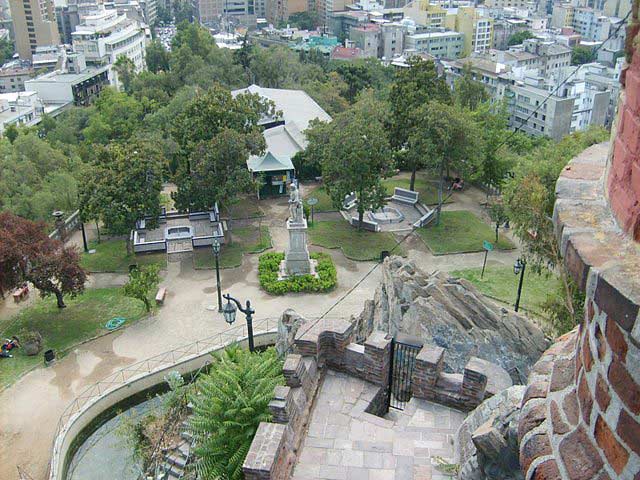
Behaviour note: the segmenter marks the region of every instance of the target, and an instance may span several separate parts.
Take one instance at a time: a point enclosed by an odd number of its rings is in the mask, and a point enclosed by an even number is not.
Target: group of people
[[[12,354],[10,352],[15,348],[20,346],[19,340],[15,335],[10,339],[5,339],[0,348],[0,358],[12,358]]]

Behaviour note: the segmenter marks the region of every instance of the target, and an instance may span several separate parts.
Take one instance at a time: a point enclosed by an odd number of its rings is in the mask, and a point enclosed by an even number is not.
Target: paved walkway
[[[216,305],[215,271],[194,271],[190,261],[179,263],[170,263],[162,284],[169,288],[165,304],[157,314],[126,329],[83,344],[51,367],[35,369],[0,394],[0,479],[18,480],[16,465],[21,465],[35,479],[45,479],[54,432],[62,411],[83,389],[118,369],[162,352],[214,334],[228,328],[221,315],[207,308]],[[348,261],[340,251],[309,247],[313,251],[325,251],[333,257],[338,273],[338,288],[327,294],[291,294],[274,298],[260,290],[257,275],[258,255],[245,256],[241,267],[220,272],[223,289],[242,300],[250,299],[257,312],[256,319],[277,318],[287,308],[292,308],[308,318],[318,317],[340,299],[372,269],[373,263]],[[481,265],[483,253],[433,257],[419,239],[411,237],[405,245],[410,258],[426,271],[455,269]],[[284,222],[287,213],[287,198],[263,201],[259,204],[266,214],[262,224],[269,226],[276,250],[283,250],[289,241]],[[380,269],[376,270],[344,299],[331,315],[345,317],[359,313],[365,300],[372,298],[380,278]],[[121,285],[126,279],[124,275],[98,274],[91,276],[92,286]],[[512,265],[517,256],[516,252],[497,252],[490,256],[490,263]]]
[[[379,387],[343,373],[328,371],[317,397],[309,426],[293,476],[293,480],[309,480],[324,479],[347,480],[442,480],[450,478],[433,467],[431,459],[436,456],[452,461],[454,453],[453,436],[465,417],[464,413],[426,401],[412,399],[402,412],[391,411],[385,419],[364,412]]]

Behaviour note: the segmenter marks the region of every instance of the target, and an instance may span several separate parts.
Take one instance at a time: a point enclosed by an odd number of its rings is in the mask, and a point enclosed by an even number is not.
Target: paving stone
[[[348,480],[369,480],[369,470],[365,468],[347,467],[347,474]]]
[[[371,470],[369,476],[369,480],[395,480],[396,478],[394,470],[384,469],[379,470]]]
[[[342,465],[349,467],[363,467],[364,463],[364,452],[360,451],[355,451],[352,450],[348,451],[344,451],[342,457]]]
[[[327,453],[327,465],[340,465],[342,464],[342,460],[343,452],[339,450],[328,450]]]
[[[340,466],[331,466],[325,465],[320,467],[319,478],[325,480],[347,480],[347,468]]]

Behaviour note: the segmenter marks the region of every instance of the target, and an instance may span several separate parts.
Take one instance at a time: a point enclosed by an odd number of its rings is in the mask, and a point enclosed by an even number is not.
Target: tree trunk
[[[132,243],[130,234],[126,239],[126,243],[127,255],[128,256],[132,255],[132,247],[131,243]]]
[[[415,191],[415,184],[417,168],[417,163],[414,163],[413,166],[410,181],[410,189],[411,191]]]
[[[499,235],[499,221],[496,221],[495,236],[495,240],[496,244],[498,243]]]
[[[359,208],[358,209],[358,230],[361,231],[363,226],[363,219],[364,213],[363,209]]]
[[[443,200],[444,176],[444,159],[440,165],[440,178],[438,188],[438,202],[436,216],[436,220],[435,224],[437,227],[440,223],[440,219]]]
[[[66,306],[64,302],[63,295],[61,291],[56,289],[52,292],[55,294],[57,301],[57,307],[61,309],[64,308],[66,308]]]
[[[143,301],[147,312],[150,312],[151,308],[150,302],[149,301],[146,295],[142,299]]]
[[[233,244],[232,233],[232,223],[233,211],[231,206],[227,207],[228,216],[227,225],[227,230],[229,234],[228,237],[228,245],[232,245]]]
[[[97,242],[98,244],[101,243],[101,237],[100,233],[99,224],[97,220],[95,223],[96,224],[97,236]]]

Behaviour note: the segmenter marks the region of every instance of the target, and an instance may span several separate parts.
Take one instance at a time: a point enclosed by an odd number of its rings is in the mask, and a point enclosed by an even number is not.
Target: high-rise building
[[[58,45],[60,41],[56,19],[53,0],[9,0],[14,30],[16,46],[16,50],[21,58],[27,60],[31,60],[33,54],[38,46]]]
[[[483,53],[488,51],[492,48],[493,36],[493,19],[489,17],[483,17],[475,7],[459,7],[448,10],[445,20],[445,28],[464,34],[464,45],[463,56],[469,56],[472,52]]]
[[[197,13],[199,21],[203,23],[219,22],[224,18],[233,19],[242,24],[248,26],[255,26],[257,18],[266,18],[267,14],[267,5],[265,0],[195,0],[195,9]]]

